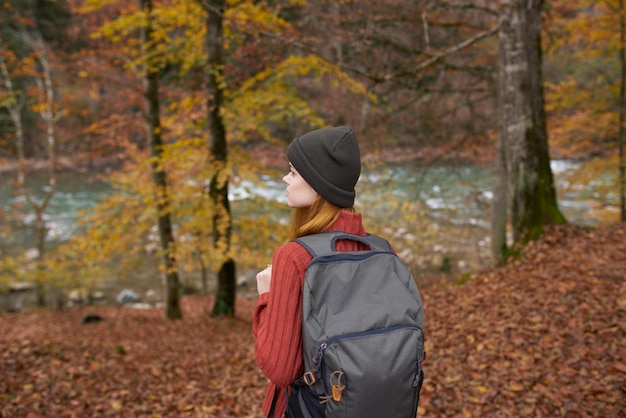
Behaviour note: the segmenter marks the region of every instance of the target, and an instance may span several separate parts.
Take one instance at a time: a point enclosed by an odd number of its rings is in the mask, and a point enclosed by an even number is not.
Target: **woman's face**
[[[310,186],[291,164],[289,163],[290,171],[282,180],[287,184],[286,193],[288,206],[292,208],[302,208],[309,207],[314,203],[318,196],[317,192]]]

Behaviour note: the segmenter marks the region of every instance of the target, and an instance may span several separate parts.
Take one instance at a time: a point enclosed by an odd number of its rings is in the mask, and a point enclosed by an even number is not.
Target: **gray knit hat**
[[[287,149],[287,155],[290,162],[311,187],[321,196],[330,202],[342,208],[349,208],[354,205],[355,195],[355,186],[359,178],[361,170],[360,152],[356,137],[351,127],[344,126],[319,129],[309,132],[293,140]]]

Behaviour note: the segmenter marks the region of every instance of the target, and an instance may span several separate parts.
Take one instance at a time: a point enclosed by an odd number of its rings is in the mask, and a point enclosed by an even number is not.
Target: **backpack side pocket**
[[[292,384],[290,393],[287,400],[287,409],[285,413],[285,418],[325,418],[325,405],[320,402],[320,395],[315,393],[305,382],[303,378],[299,378]]]

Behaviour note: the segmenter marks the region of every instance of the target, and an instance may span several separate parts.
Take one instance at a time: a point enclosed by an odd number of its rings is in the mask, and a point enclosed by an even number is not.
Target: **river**
[[[492,168],[468,164],[456,166],[443,164],[425,167],[418,164],[395,164],[364,167],[357,189],[356,207],[383,224],[392,215],[385,205],[389,201],[419,201],[426,207],[428,219],[441,225],[439,232],[430,238],[434,241],[423,252],[439,253],[438,263],[448,270],[480,268],[490,264],[490,208],[495,177]],[[90,180],[86,175],[65,172],[58,175],[56,192],[44,216],[49,229],[47,247],[55,247],[77,233],[78,212],[91,209],[114,191],[107,182]],[[572,184],[572,172],[581,168],[582,163],[567,161],[552,161],[560,208],[570,222],[586,226],[596,226],[606,221],[595,215],[593,211],[609,200],[617,201],[616,196],[604,195],[599,184],[610,180],[603,177],[592,180],[589,184]],[[8,173],[0,176],[0,216],[4,223],[12,225],[0,240],[0,254],[28,252],[35,244],[34,214],[23,197],[18,194]],[[262,176],[260,184],[244,181],[230,187],[230,197],[236,212],[237,202],[254,196],[285,203],[284,186],[280,180],[282,174],[278,173],[275,177]],[[44,177],[35,175],[28,178],[28,189],[37,196],[42,196],[47,189]],[[420,239],[419,231],[413,231],[411,225],[407,225],[403,234]]]

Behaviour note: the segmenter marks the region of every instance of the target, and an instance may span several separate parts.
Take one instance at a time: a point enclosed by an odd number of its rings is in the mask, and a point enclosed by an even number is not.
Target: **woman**
[[[360,152],[355,134],[350,127],[332,127],[312,131],[294,140],[287,149],[290,171],[283,179],[287,186],[286,192],[288,205],[295,209],[290,235],[291,239],[326,231],[338,230],[357,235],[365,235],[361,214],[354,211],[355,187],[361,172]],[[298,243],[288,242],[275,251],[271,265],[257,274],[258,303],[253,316],[253,329],[255,337],[255,356],[257,363],[269,381],[263,405],[263,413],[270,418],[281,418],[285,410],[288,388],[303,372],[302,337],[302,290],[305,271],[312,258],[308,251]],[[337,243],[337,251],[351,251],[364,249],[363,244],[345,240]]]

